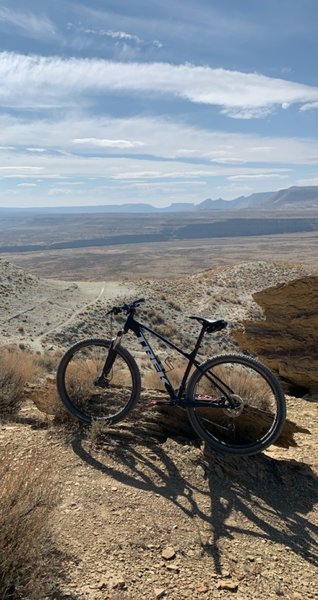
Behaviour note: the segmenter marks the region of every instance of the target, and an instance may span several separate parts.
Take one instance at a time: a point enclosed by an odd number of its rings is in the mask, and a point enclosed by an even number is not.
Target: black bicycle
[[[122,337],[130,331],[134,333],[150,360],[169,396],[163,403],[181,407],[186,410],[191,424],[198,435],[215,451],[243,455],[255,454],[264,450],[279,437],[285,422],[286,410],[284,395],[280,385],[270,370],[253,357],[237,354],[225,354],[214,356],[201,363],[196,358],[204,335],[223,330],[228,324],[222,319],[205,318],[198,316],[190,316],[202,325],[193,351],[186,352],[159,333],[135,319],[136,309],[145,299],[139,299],[129,303],[114,307],[106,314],[117,315],[123,313],[127,317],[123,326],[112,340],[98,339],[86,339],[76,344],[67,351],[60,362],[57,373],[57,384],[59,395],[67,410],[81,421],[89,424],[95,420],[113,424],[123,420],[134,407],[140,398],[141,386],[140,372],[134,357],[121,345]],[[167,371],[145,337],[146,330],[179,353],[188,361],[179,387],[175,389],[168,378]],[[152,404],[161,404],[160,400]]]

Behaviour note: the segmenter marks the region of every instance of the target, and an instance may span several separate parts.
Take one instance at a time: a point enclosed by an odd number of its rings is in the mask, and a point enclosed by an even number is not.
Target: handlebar
[[[126,314],[132,313],[141,303],[145,302],[145,298],[142,298],[135,300],[130,303],[126,303],[122,305],[112,307],[112,309],[106,313],[107,315],[114,314],[116,315],[121,313],[122,311]]]

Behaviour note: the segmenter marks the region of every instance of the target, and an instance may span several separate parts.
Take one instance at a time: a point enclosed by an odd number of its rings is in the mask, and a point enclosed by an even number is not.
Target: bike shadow
[[[221,539],[233,540],[235,536],[242,534],[267,542],[275,542],[284,552],[290,550],[314,566],[318,566],[317,543],[317,527],[306,517],[314,507],[318,499],[317,477],[310,466],[295,460],[275,459],[265,455],[260,455],[243,458],[234,457],[230,458],[216,456],[218,467],[217,472],[211,454],[209,460],[210,473],[208,479],[211,502],[211,521],[213,528],[210,544],[206,545],[205,550],[213,555],[217,572],[221,571],[220,555],[218,550]],[[234,513],[236,517],[235,522],[230,518]]]
[[[129,426],[121,432],[113,432],[101,437],[96,445],[92,444],[82,432],[73,438],[72,445],[75,454],[89,466],[127,486],[159,495],[175,505],[191,521],[195,518],[208,532],[208,539],[201,539],[201,551],[211,556],[216,574],[222,574],[222,557],[224,544],[244,536],[275,543],[293,552],[311,564],[318,566],[318,558],[316,553],[315,526],[307,517],[318,498],[317,478],[309,466],[295,461],[272,458],[264,454],[250,457],[232,457],[211,453],[207,455],[190,445],[188,440],[175,438],[169,439],[174,445],[174,452],[164,439],[151,438],[136,427]],[[183,458],[186,452],[190,453],[194,450],[193,469],[195,473],[183,468]],[[176,445],[180,447],[176,453]]]

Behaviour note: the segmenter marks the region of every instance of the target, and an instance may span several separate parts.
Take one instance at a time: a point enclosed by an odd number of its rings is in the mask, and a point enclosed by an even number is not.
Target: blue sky
[[[86,1],[0,0],[0,206],[42,206],[131,203],[144,202],[164,207],[173,202],[199,202],[209,197],[229,199],[259,191],[270,191],[295,185],[318,185],[318,2],[314,0],[150,0],[94,0]]]

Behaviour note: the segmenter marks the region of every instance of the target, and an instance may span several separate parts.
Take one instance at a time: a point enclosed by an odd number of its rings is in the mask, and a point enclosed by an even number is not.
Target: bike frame
[[[225,396],[218,401],[202,401],[198,400],[190,403],[185,396],[185,392],[187,383],[192,366],[195,366],[199,371],[204,372],[196,358],[198,352],[205,332],[205,326],[202,327],[195,345],[191,352],[186,352],[177,346],[167,338],[149,327],[136,321],[133,315],[134,311],[130,311],[124,326],[112,341],[112,345],[103,371],[106,375],[110,370],[115,357],[111,351],[116,351],[116,347],[121,341],[122,336],[130,331],[134,333],[143,349],[151,361],[154,368],[168,393],[172,403],[181,406],[185,406],[206,407],[210,405],[230,408],[235,407],[235,403],[230,397],[233,392],[217,375],[213,374],[205,375],[219,390]],[[143,330],[147,331],[162,341],[187,359],[188,363],[185,369],[179,388],[175,390],[170,381],[160,359],[155,353],[145,336]]]

